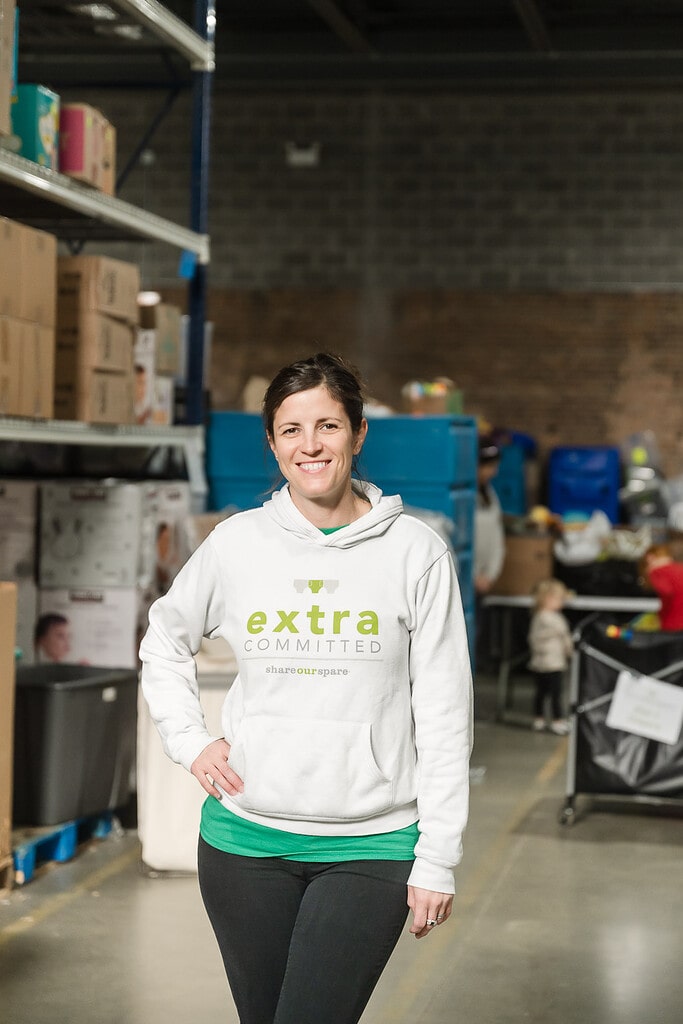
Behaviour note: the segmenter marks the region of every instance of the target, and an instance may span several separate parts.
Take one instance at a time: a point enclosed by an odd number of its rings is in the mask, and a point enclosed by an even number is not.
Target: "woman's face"
[[[306,507],[311,504],[328,508],[336,508],[351,492],[352,457],[360,451],[367,431],[367,424],[364,419],[358,433],[354,434],[344,406],[333,398],[323,385],[294,394],[284,400],[275,414],[272,435],[267,439],[278,461],[280,470],[289,483],[292,499],[302,513],[306,514]]]

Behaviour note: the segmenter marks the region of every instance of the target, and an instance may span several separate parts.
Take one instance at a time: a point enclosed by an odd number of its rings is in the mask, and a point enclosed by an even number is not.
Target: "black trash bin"
[[[13,821],[15,825],[50,825],[118,808],[126,804],[131,792],[131,776],[135,757],[137,718],[137,671],[130,669],[115,669],[65,664],[20,666],[17,670],[14,747]]]

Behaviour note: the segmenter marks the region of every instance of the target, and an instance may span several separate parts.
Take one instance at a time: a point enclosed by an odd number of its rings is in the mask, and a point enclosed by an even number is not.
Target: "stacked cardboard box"
[[[16,588],[12,582],[2,582],[0,586],[0,890],[12,887],[12,844],[11,839],[12,811],[12,789],[14,721],[15,669],[14,643],[16,616]]]
[[[507,535],[506,540],[506,548],[504,564],[500,575],[492,587],[492,593],[503,596],[530,595],[537,583],[553,575],[553,538],[548,534],[532,534],[530,535]]]
[[[174,400],[174,380],[180,372],[182,317],[180,309],[172,305],[159,302],[151,305],[141,304],[140,309],[140,328],[137,334],[135,349],[136,392],[135,417],[137,423],[151,423],[157,425],[168,425],[173,423]]]
[[[50,419],[53,415],[56,302],[56,276],[57,242],[53,236],[6,219],[0,218],[0,373],[0,414]]]
[[[100,111],[86,103],[70,103],[60,105],[59,169],[63,173],[112,196],[115,192],[116,146],[116,131]]]
[[[80,420],[91,423],[131,423],[133,418],[133,352],[138,316],[139,269],[136,265],[100,256],[59,257],[58,264],[57,346],[55,380],[55,413],[58,418]]]
[[[11,99],[15,82],[16,53],[15,10],[15,0],[0,0],[0,136],[10,135],[12,130],[11,119]]]

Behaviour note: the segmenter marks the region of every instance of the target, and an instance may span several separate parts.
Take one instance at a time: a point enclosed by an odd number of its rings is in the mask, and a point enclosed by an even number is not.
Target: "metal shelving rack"
[[[91,425],[77,421],[39,420],[28,420],[10,417],[0,417],[0,441],[77,446],[88,446],[125,448],[174,448],[182,451],[190,485],[193,510],[199,512],[205,509],[208,490],[205,469],[205,435],[203,426],[182,426],[166,427],[119,425]]]
[[[97,426],[65,421],[32,421],[0,417],[0,440],[76,445],[182,448],[196,508],[203,507],[207,490],[204,468],[203,389],[204,330],[207,276],[210,248],[208,232],[208,167],[212,77],[215,66],[215,0],[194,0],[194,29],[155,0],[112,0],[113,5],[191,64],[193,97],[190,230],[118,199],[97,193],[65,176],[35,164],[5,150],[0,150],[0,207],[7,215],[45,229],[69,241],[154,240],[174,246],[190,256],[193,268],[188,287],[190,334],[187,384],[188,427]]]
[[[31,221],[32,226],[55,230],[71,238],[109,240],[127,238],[134,240],[157,240],[193,253],[203,265],[209,262],[209,238],[128,203],[80,185],[73,179],[0,148],[0,183],[16,188],[20,193],[29,193],[19,208],[20,213],[30,209],[30,215],[22,218]],[[15,211],[20,198],[18,194],[10,198],[8,187],[0,192],[5,209]]]

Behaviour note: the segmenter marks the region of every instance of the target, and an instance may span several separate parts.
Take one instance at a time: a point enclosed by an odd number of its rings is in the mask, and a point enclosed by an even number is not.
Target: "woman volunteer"
[[[472,726],[471,678],[464,620],[453,562],[444,542],[425,524],[403,513],[401,500],[351,476],[368,430],[359,378],[340,358],[321,353],[283,368],[271,382],[262,405],[266,436],[287,483],[260,508],[236,514],[219,525],[185,565],[167,594],[154,603],[141,649],[143,690],[168,755],[192,772],[209,795],[203,806],[198,863],[202,896],[220,948],[241,1024],[356,1024],[402,931],[410,907],[412,933],[420,939],[449,918],[468,807],[468,771]],[[199,701],[194,657],[203,637],[224,637],[236,653],[240,670],[223,706],[221,739],[208,735]]]

